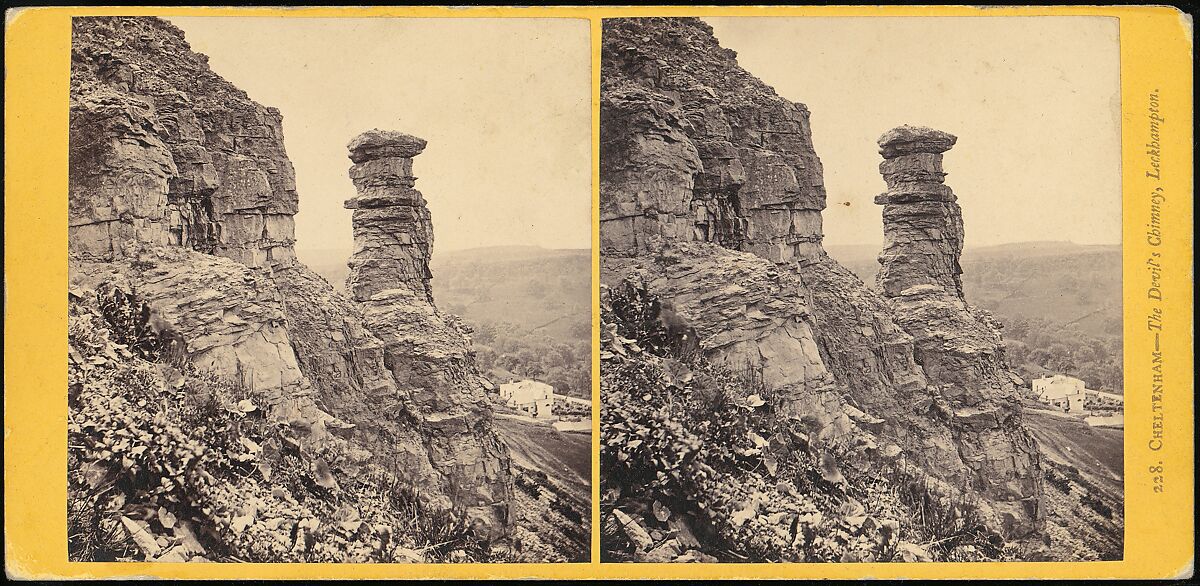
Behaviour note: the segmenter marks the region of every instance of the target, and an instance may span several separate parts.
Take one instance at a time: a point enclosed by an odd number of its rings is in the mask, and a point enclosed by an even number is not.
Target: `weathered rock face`
[[[831,372],[827,369],[814,333],[815,324],[801,284],[796,275],[752,254],[734,251],[710,243],[689,242],[665,247],[656,255],[603,258],[601,280],[611,282],[630,279],[663,299],[670,299],[680,315],[687,316],[689,324],[696,328],[702,350],[710,360],[736,371],[752,367],[775,393],[778,409],[781,413],[814,415],[836,435],[844,434],[851,425],[842,408],[841,393]]]
[[[707,355],[726,364],[759,369],[789,413],[807,409],[839,436],[854,429],[839,413],[861,411],[885,421],[877,432],[895,443],[947,492],[968,491],[992,526],[1007,537],[1022,537],[1038,530],[1040,489],[1038,452],[1020,420],[998,332],[983,316],[975,316],[962,300],[958,263],[963,238],[961,215],[952,193],[942,183],[941,154],[955,143],[949,134],[910,128],[892,130],[881,141],[888,192],[880,196],[889,246],[881,257],[883,297],[823,253],[821,211],[826,206],[821,164],[813,149],[806,107],[787,101],[738,66],[734,52],[720,47],[706,23],[690,18],[641,18],[605,20],[601,79],[601,219],[602,281],[636,278],[663,299],[672,300],[678,313],[696,327]]]
[[[879,167],[889,189],[876,197],[876,203],[883,206],[884,229],[886,244],[880,259],[881,267],[877,280],[886,296],[895,297],[908,288],[918,285],[935,285],[962,299],[960,256],[963,244],[963,228],[961,210],[952,191],[943,182],[945,174],[942,170],[942,153],[951,148],[957,139],[953,135],[923,127],[900,126],[887,132],[878,140],[884,160]]]
[[[75,289],[92,290],[108,284],[134,293],[150,306],[158,319],[185,338],[189,359],[197,367],[233,380],[255,396],[258,404],[281,420],[298,414],[312,421],[337,418],[317,408],[312,384],[301,368],[291,345],[283,295],[269,275],[228,259],[175,247],[147,245],[132,241],[125,245],[121,259],[109,262],[95,262],[72,258],[70,269],[70,283]]]
[[[475,517],[498,531],[508,524],[512,488],[507,450],[491,428],[491,412],[483,392],[466,328],[454,317],[440,313],[433,303],[429,265],[433,230],[430,214],[421,193],[413,189],[412,160],[427,145],[424,140],[397,132],[373,130],[354,138],[348,146],[353,165],[348,172],[359,194],[344,204],[353,211],[355,249],[350,259],[347,288],[362,308],[364,326],[383,342],[383,360],[399,387],[408,390],[414,413],[431,435],[427,445],[434,460],[446,462],[446,484]]]
[[[1023,429],[1014,378],[1004,360],[1003,341],[991,317],[968,306],[962,292],[959,259],[963,242],[962,212],[951,189],[943,184],[942,153],[954,145],[955,136],[928,128],[904,126],[886,132],[878,141],[885,161],[879,166],[889,189],[875,200],[884,206],[883,219],[887,244],[880,258],[879,285],[891,304],[895,321],[913,337],[914,353],[938,399],[945,402],[951,430],[973,488],[988,497],[1009,534],[1028,534],[1042,515],[1039,508],[1038,451],[1030,435]]]
[[[102,260],[118,257],[125,239],[167,243],[227,257],[252,267],[294,259],[294,215],[299,207],[293,170],[282,145],[282,120],[278,110],[261,106],[208,69],[206,57],[191,51],[180,30],[157,18],[76,18],[73,25],[71,87],[71,154],[72,184],[76,189],[69,212],[70,240],[75,253]]]
[[[609,19],[604,22],[601,127],[602,192],[612,196],[601,199],[601,254],[630,255],[652,251],[661,240],[713,242],[778,262],[819,255],[822,232],[820,211],[826,206],[821,164],[813,149],[807,108],[777,96],[773,90],[737,66],[735,52],[719,47],[707,26],[697,20],[652,18],[648,19]]]
[[[69,195],[69,269],[72,286],[83,290],[113,284],[146,300],[159,320],[185,340],[187,357],[197,367],[239,382],[270,415],[282,421],[301,419],[319,430],[336,430],[339,442],[350,441],[346,458],[327,462],[335,477],[356,476],[373,465],[410,484],[428,511],[457,510],[475,522],[484,537],[505,535],[512,490],[507,450],[490,429],[490,412],[481,405],[469,337],[453,318],[436,312],[428,291],[428,251],[432,236],[427,209],[412,187],[411,160],[425,143],[384,134],[363,139],[355,150],[361,208],[355,216],[359,254],[409,263],[360,263],[362,283],[351,291],[364,303],[380,292],[385,302],[359,305],[293,258],[293,220],[298,204],[293,171],[284,149],[280,112],[260,105],[208,69],[205,56],[191,52],[181,30],[157,18],[76,18],[73,25]],[[407,242],[395,231],[395,217],[407,222]],[[406,220],[400,207],[419,215]],[[409,196],[409,205],[387,205]]]
[[[78,94],[71,112],[71,128],[69,181],[73,189],[69,204],[69,246],[74,253],[97,258],[111,258],[117,255],[120,245],[128,239],[165,245],[170,240],[168,202],[169,180],[177,175],[178,170],[169,150],[159,137],[163,130],[150,112],[146,102],[118,93],[97,91],[86,95]]]
[[[636,88],[628,91],[616,90],[605,94],[601,115],[604,120],[622,120],[621,124],[601,125],[601,176],[602,192],[613,195],[601,200],[601,245],[604,254],[629,256],[661,248],[665,241],[692,240],[694,236],[692,208],[694,177],[700,168],[698,153],[681,128],[683,123],[671,103],[660,96]]]
[[[424,149],[427,141],[401,133],[372,130],[356,137],[348,146],[351,160],[355,163],[349,173],[359,194],[345,203],[346,208],[353,210],[354,250],[351,258],[347,289],[357,301],[364,302],[380,291],[393,288],[398,283],[434,302],[429,281],[432,276],[429,267],[433,234],[431,219],[422,194],[413,188],[416,179],[412,176],[413,158]]]

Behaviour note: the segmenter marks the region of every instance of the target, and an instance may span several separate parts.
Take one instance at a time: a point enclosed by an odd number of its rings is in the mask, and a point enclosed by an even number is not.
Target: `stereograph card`
[[[1194,564],[1192,16],[1170,7],[608,7],[19,8],[6,12],[5,570],[10,579],[197,578],[216,579],[1191,578]]]

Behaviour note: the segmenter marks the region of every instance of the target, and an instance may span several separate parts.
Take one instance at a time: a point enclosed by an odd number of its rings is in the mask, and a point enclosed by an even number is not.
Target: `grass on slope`
[[[591,456],[591,434],[559,432],[549,425],[530,422],[498,414],[495,420],[496,428],[502,439],[509,447],[514,462],[521,467],[542,471],[556,480],[573,495],[586,501],[590,501]]]
[[[1093,427],[1078,419],[1059,417],[1026,408],[1023,419],[1026,425],[1033,433],[1040,444],[1043,454],[1060,464],[1075,466],[1085,478],[1104,488],[1106,492],[1119,499],[1123,492],[1124,460],[1124,435],[1121,429]]]

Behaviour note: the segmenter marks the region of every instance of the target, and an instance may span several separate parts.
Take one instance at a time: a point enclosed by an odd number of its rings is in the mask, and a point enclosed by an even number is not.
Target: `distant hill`
[[[531,246],[499,246],[434,253],[431,262],[434,296],[439,308],[462,317],[469,323],[477,321],[506,321],[526,330],[561,336],[585,323],[590,329],[591,311],[591,251],[584,249],[548,249]],[[348,271],[349,250],[312,249],[296,251],[301,260],[337,288],[343,288]]]
[[[1094,334],[1120,334],[1122,310],[1121,251],[1118,245],[1080,245],[1067,242],[1028,242],[965,249],[961,260],[965,293],[970,303],[991,311],[1004,318],[1049,319],[1057,323],[1076,323],[1083,331]],[[829,254],[859,276],[866,284],[873,285],[878,268],[878,247],[852,245],[826,247]]]
[[[971,304],[990,311],[1006,325],[1004,334],[1010,348],[1010,359],[1026,378],[1060,372],[1080,377],[1092,387],[1119,391],[1122,387],[1122,280],[1121,249],[1119,245],[1081,245],[1068,242],[1041,241],[966,248],[961,259],[964,293]],[[830,255],[855,273],[868,285],[874,286],[881,247],[866,245],[826,246]]]
[[[565,250],[509,246],[455,251],[434,255],[431,266],[435,299],[441,308],[461,316],[469,323],[480,321],[506,321],[525,331],[536,332],[556,338],[590,337],[591,313],[591,250],[569,249]]]
[[[500,246],[441,252],[435,248],[431,262],[432,284],[435,301],[440,309],[458,315],[475,330],[474,341],[481,370],[487,373],[538,379],[553,385],[559,393],[590,398],[591,327],[591,251],[586,249],[548,249],[532,246]],[[350,250],[297,250],[300,259],[338,288],[344,288]]]

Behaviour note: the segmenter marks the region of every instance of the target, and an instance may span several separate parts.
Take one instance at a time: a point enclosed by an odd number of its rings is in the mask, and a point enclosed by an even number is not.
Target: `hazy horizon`
[[[1077,243],[1071,240],[1022,240],[1015,243],[981,244],[964,244],[965,249],[988,249],[995,246],[1016,246],[1032,244],[1061,244],[1073,246],[1121,246],[1121,243]],[[510,246],[517,250],[524,246],[530,249],[553,250],[592,250],[591,246],[541,246],[534,244],[498,244],[482,246],[469,246],[464,249],[446,249],[445,252],[460,252],[466,250],[491,249],[505,249]],[[303,246],[295,245],[295,250],[350,250],[350,246],[342,247],[321,247]],[[875,243],[821,243],[825,247],[875,246]]]
[[[1121,243],[1120,73],[1117,19],[1096,17],[705,17],[723,47],[737,51],[739,64],[788,99],[809,106],[814,147],[823,164],[828,203],[824,215],[825,244],[883,244],[881,209],[872,198],[887,189],[877,169],[880,162],[876,140],[886,130],[904,124],[930,126],[957,135],[957,145],[945,154],[946,182],[958,196],[963,212],[967,247],[1065,239],[1081,244],[1117,244]]]
[[[434,252],[498,245],[539,245],[551,248],[591,248],[592,170],[590,36],[588,22],[575,19],[476,18],[371,18],[169,17],[183,31],[193,50],[208,56],[211,69],[264,105],[282,112],[285,148],[295,167],[300,210],[296,217],[297,248],[336,249],[352,247],[351,212],[341,205],[356,193],[348,175],[347,143],[359,133],[374,128],[402,131],[428,140],[427,149],[413,160],[416,188],[424,194],[434,222]]]
[[[471,246],[463,248],[445,248],[440,251],[445,252],[458,252],[474,250],[497,248],[532,248],[550,251],[591,251],[591,246],[581,247],[547,247],[534,244],[499,244],[495,245]],[[347,251],[352,250],[352,246],[338,247],[315,248],[311,247],[302,247],[298,245],[293,248],[297,251],[328,251],[335,250],[340,251],[345,250]]]
[[[354,195],[345,145],[357,133],[375,127],[411,132],[430,142],[413,163],[418,187],[426,196],[435,226],[434,252],[509,245],[585,249],[591,246],[591,95],[589,30],[572,19],[302,19],[227,17],[172,17],[196,51],[209,55],[211,68],[264,105],[280,108],[284,119],[285,144],[296,171],[301,210],[295,219],[298,250],[345,249],[353,245],[349,214],[341,202]],[[958,135],[958,144],[944,156],[947,180],[962,204],[968,247],[1051,240],[1117,245],[1121,238],[1119,59],[1115,21],[1097,17],[971,18],[707,17],[722,45],[738,52],[740,65],[785,97],[810,107],[815,149],[823,164],[829,204],[824,212],[825,245],[882,245],[881,208],[871,200],[884,189],[875,140],[883,131],[903,123],[929,125]]]
[[[1006,242],[991,244],[964,244],[964,250],[1027,245],[1043,245],[1058,244],[1071,246],[1092,247],[1120,247],[1122,243],[1081,243],[1069,241],[1049,240],[1032,240],[1030,241]],[[534,248],[550,251],[590,251],[592,247],[545,247],[537,245],[511,244],[473,246],[464,248],[444,249],[439,252],[462,252],[474,250],[482,250],[494,248]],[[299,242],[295,248],[299,254],[321,252],[344,252],[348,253],[352,250],[351,246],[336,248],[317,248],[300,246]],[[823,243],[823,247],[844,249],[857,247],[882,249],[882,244],[870,243]],[[440,250],[434,250],[435,256]]]

